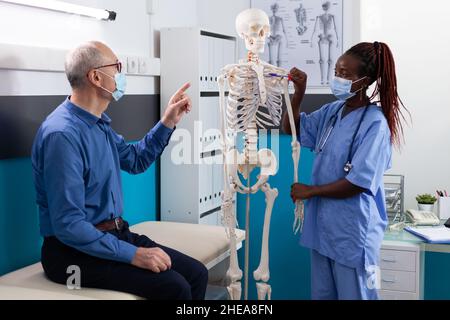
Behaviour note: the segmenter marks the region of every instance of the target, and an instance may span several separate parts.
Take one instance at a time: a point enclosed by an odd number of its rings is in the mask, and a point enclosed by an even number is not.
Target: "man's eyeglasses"
[[[116,66],[117,69],[120,74],[122,70],[122,63],[120,62],[119,62],[112,64],[104,65],[94,68],[94,70],[98,69],[112,66]]]

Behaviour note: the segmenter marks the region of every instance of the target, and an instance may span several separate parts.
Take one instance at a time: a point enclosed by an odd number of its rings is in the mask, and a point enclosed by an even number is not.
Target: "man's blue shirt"
[[[118,135],[110,126],[111,120],[105,113],[99,118],[72,103],[69,97],[49,115],[38,131],[32,150],[32,165],[39,209],[41,236],[55,236],[63,243],[87,254],[105,259],[128,263],[132,261],[137,249],[135,246],[120,240],[110,234],[96,230],[95,225],[102,221],[120,217],[123,213],[123,202],[120,169],[132,174],[143,173],[159,157],[168,143],[173,130],[166,127],[160,122],[137,144],[127,144],[122,136]]]

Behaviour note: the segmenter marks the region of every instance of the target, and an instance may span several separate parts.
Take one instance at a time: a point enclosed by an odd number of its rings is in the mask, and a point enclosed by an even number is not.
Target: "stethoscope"
[[[326,131],[322,135],[320,139],[316,149],[316,153],[321,153],[323,150],[336,124],[338,117],[339,112],[345,107],[345,102],[329,120],[328,125]],[[353,169],[352,161],[351,157],[355,140],[356,137],[359,131],[368,109],[367,105],[359,121],[358,126],[353,135],[352,140],[347,157],[347,161],[344,167],[344,172],[348,174]]]

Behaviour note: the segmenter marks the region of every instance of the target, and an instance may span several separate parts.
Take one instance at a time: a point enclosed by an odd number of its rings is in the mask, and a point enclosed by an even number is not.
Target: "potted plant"
[[[422,195],[417,195],[416,199],[418,203],[418,207],[420,211],[433,211],[434,205],[434,204],[437,200],[436,197],[435,197],[430,194],[420,194]]]

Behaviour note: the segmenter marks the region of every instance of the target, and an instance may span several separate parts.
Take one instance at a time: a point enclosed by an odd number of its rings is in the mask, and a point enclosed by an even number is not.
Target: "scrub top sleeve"
[[[300,117],[299,128],[297,128],[298,136],[298,140],[301,146],[306,148],[313,149],[315,148],[318,134],[321,125],[328,109],[329,105],[325,105],[320,109],[310,114],[301,113]]]
[[[352,169],[346,178],[349,182],[353,184],[369,191],[374,197],[383,181],[384,172],[389,169],[391,165],[391,146],[389,129],[386,124],[381,121],[378,121],[373,123],[363,138],[362,142],[359,145],[352,159],[353,168]]]

